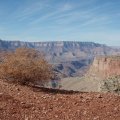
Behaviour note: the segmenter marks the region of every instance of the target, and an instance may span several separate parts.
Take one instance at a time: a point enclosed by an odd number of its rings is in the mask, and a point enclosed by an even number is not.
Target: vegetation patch
[[[6,81],[17,83],[17,84],[28,85],[33,84],[31,85],[38,84],[43,86],[48,82],[49,82],[53,74],[52,71],[52,67],[45,59],[42,53],[39,52],[33,49],[25,48],[19,48],[12,52],[6,54],[4,58],[0,63],[0,77],[3,79],[8,80]]]

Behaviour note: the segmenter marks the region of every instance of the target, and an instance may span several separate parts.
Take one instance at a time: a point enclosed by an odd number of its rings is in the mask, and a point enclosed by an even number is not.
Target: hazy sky
[[[110,45],[115,45],[120,46],[120,0],[0,0],[0,37],[1,39],[12,40],[33,41],[91,41],[100,43],[104,43]]]

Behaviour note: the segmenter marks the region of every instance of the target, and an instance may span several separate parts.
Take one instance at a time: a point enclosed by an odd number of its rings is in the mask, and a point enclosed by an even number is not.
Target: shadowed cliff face
[[[65,75],[65,77],[72,77],[77,76],[81,77],[82,76],[86,73],[88,69],[90,64],[92,61],[91,59],[80,59],[82,60],[75,61],[71,61],[63,62],[55,64],[54,65],[55,72],[56,71],[59,73],[61,73]]]
[[[100,58],[95,58],[89,72],[89,74],[96,76],[98,76],[102,78],[108,78],[108,77],[120,75],[120,56],[112,56],[110,57],[100,57],[102,58],[98,57]]]

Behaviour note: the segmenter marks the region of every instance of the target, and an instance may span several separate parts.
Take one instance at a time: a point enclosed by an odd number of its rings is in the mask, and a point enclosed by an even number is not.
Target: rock
[[[3,95],[3,93],[0,93],[0,95]]]
[[[18,88],[15,89],[18,91],[20,91],[20,89]]]
[[[118,109],[119,108],[115,107],[114,110],[117,111]]]
[[[99,94],[98,93],[97,98],[102,98],[101,94]]]
[[[21,104],[25,104],[25,102],[21,102]]]
[[[87,113],[87,111],[85,111],[84,110],[83,115],[86,115]]]
[[[99,120],[99,116],[97,116],[92,119],[94,120]]]

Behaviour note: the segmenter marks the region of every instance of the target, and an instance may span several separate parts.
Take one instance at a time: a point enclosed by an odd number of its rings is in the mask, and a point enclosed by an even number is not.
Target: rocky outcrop
[[[108,57],[109,56],[105,57],[98,57],[94,59],[93,63],[90,68],[89,73],[90,75],[99,77],[103,79],[108,78],[112,76],[115,76],[120,75],[120,56],[112,56]]]
[[[102,91],[111,92],[115,92],[120,93],[117,91],[120,91],[120,60],[120,56],[113,56],[109,57],[96,57],[93,61],[93,62],[90,67],[90,68],[85,76],[81,78],[67,78],[63,80],[62,81],[62,87],[65,89],[69,90],[86,91],[86,92],[91,91],[98,92]]]
[[[89,70],[87,75],[86,75],[85,79],[88,79],[89,82],[91,82],[91,87],[95,82],[96,84],[93,89],[96,88],[97,91],[108,92],[120,93],[120,56],[107,56],[105,57],[96,57],[93,62]]]

